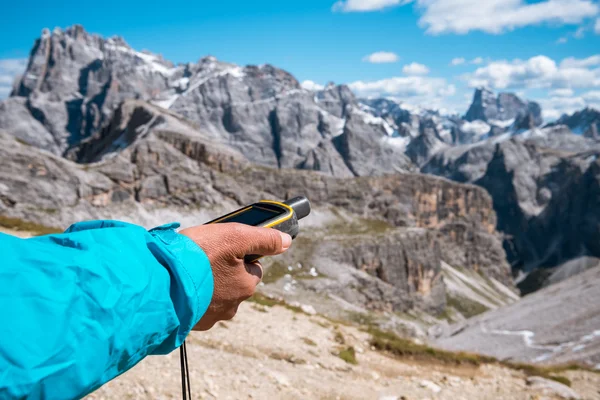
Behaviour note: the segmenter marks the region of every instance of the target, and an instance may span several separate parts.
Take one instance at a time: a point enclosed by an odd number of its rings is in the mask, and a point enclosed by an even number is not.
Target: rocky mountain
[[[334,310],[396,312],[414,310],[436,315],[446,308],[446,291],[441,275],[441,262],[481,273],[509,292],[512,284],[501,246],[494,229],[496,223],[489,196],[481,189],[419,174],[396,174],[379,177],[333,177],[319,172],[261,167],[251,163],[239,152],[214,141],[180,116],[140,100],[127,100],[117,109],[111,122],[93,140],[83,142],[75,159],[86,153],[100,162],[79,164],[24,143],[20,139],[7,134],[0,135],[0,153],[3,161],[0,166],[0,214],[62,227],[83,218],[117,218],[152,225],[175,219],[187,224],[197,224],[223,212],[261,198],[280,198],[302,193],[308,196],[316,207],[309,233],[300,239],[297,250],[276,262],[288,265],[304,264],[306,270],[314,269],[317,279],[290,281],[275,279],[272,284],[279,285],[282,294],[292,297],[299,292],[328,294],[330,303],[338,304]],[[509,302],[515,300],[496,287],[499,296]],[[268,271],[279,271],[281,264],[274,264]],[[385,321],[398,320],[393,315]],[[340,307],[339,301],[350,306]]]
[[[149,99],[168,88],[170,78],[176,73],[172,64],[155,55],[133,50],[119,37],[104,39],[98,36],[89,34],[80,26],[76,25],[65,30],[57,29],[51,32],[44,30],[33,46],[27,67],[10,98],[4,101],[0,128],[31,144],[59,154],[100,129],[112,115],[114,108],[125,99]]]
[[[498,229],[505,234],[504,247],[514,271],[529,273],[539,268],[555,269],[575,258],[583,256],[600,257],[598,229],[598,206],[595,192],[598,188],[599,170],[600,141],[572,134],[565,126],[558,125],[545,128],[530,130],[520,134],[488,139],[473,145],[456,146],[436,154],[422,168],[423,172],[444,176],[457,181],[474,183],[485,188],[494,200],[494,208],[498,216]],[[520,285],[524,294],[545,285],[543,278],[535,284],[530,280],[540,275],[537,273]]]
[[[33,47],[27,68],[11,97],[3,102],[0,112],[0,128],[28,143],[60,155],[80,156],[79,161],[94,161],[93,157],[78,150],[80,144],[89,149],[89,141],[103,135],[102,130],[109,123],[116,108],[126,99],[145,100],[172,111],[194,124],[206,137],[239,151],[250,162],[272,167],[310,169],[338,176],[369,175],[413,170],[412,164],[398,147],[387,144],[386,140],[392,133],[384,123],[360,110],[357,100],[347,87],[331,85],[319,93],[304,90],[291,74],[269,65],[241,67],[206,57],[197,62],[174,66],[157,55],[132,49],[121,37],[107,39],[87,33],[80,25],[63,30],[44,31]],[[354,151],[357,147],[368,151],[366,157]],[[373,156],[382,161],[376,164],[369,162]]]
[[[501,126],[507,121],[514,121],[518,116],[530,115],[534,125],[538,126],[542,124],[541,108],[538,103],[534,102],[524,101],[512,93],[501,93],[496,96],[491,90],[484,88],[480,88],[475,91],[472,103],[464,117],[465,120],[471,122],[477,120],[485,121],[493,125],[497,125]]]
[[[514,269],[529,272],[540,267],[556,268],[576,256],[597,256],[594,224],[597,140],[592,127],[586,136],[572,134],[576,126],[596,126],[594,109],[561,120],[565,123],[540,128],[540,106],[505,92],[497,95],[479,88],[465,118],[413,107],[391,99],[357,99],[347,86],[331,84],[319,91],[305,90],[291,74],[270,65],[241,67],[206,56],[195,63],[175,65],[152,53],[135,51],[120,37],[106,39],[86,32],[81,26],[44,32],[34,45],[26,70],[9,98],[0,103],[0,127],[6,147],[3,156],[0,213],[62,227],[76,219],[112,216],[149,224],[167,216],[206,218],[205,210],[231,208],[262,195],[282,197],[300,192],[308,194],[330,214],[329,206],[349,213],[352,221],[362,218],[382,222],[400,231],[389,234],[423,252],[425,242],[458,244],[457,251],[446,254],[434,249],[417,265],[432,272],[431,289],[440,273],[442,260],[453,268],[464,267],[511,285],[504,258],[505,251]],[[386,271],[388,262],[395,269],[407,266],[396,260],[418,259],[417,253],[374,238],[375,232],[360,248],[374,259],[340,258],[334,261],[360,269],[382,281],[401,279],[405,294],[422,284],[426,272]],[[484,187],[492,196],[491,204],[484,191],[415,173],[419,171]],[[394,310],[399,304],[375,296],[362,302]],[[504,252],[494,232],[493,205],[504,240]],[[443,309],[443,296],[432,295],[430,310]],[[575,226],[585,223],[586,229],[568,232],[557,223]],[[573,200],[564,193],[578,193],[578,200]],[[494,249],[484,258],[482,248]]]
[[[592,108],[585,108],[585,109],[574,113],[571,115],[564,115],[551,125],[566,125],[572,132],[589,138],[596,139],[600,137],[598,134],[600,131],[600,111]]]

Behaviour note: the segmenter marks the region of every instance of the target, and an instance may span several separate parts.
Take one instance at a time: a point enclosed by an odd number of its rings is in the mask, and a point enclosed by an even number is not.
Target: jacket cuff
[[[162,257],[157,254],[157,259],[171,271],[172,284],[171,289],[171,297],[180,322],[180,326],[176,335],[167,343],[163,343],[153,354],[160,354],[167,353],[180,346],[193,327],[195,326],[205,313],[212,299],[214,287],[213,276],[209,259],[201,248],[187,236],[178,233],[174,230],[180,227],[180,223],[172,223],[152,229],[148,232],[160,241],[163,246]]]

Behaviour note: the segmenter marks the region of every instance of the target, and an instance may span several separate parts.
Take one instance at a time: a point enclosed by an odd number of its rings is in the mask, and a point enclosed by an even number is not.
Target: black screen
[[[282,213],[254,206],[253,207],[243,212],[218,222],[222,223],[235,222],[253,226],[258,226]]]

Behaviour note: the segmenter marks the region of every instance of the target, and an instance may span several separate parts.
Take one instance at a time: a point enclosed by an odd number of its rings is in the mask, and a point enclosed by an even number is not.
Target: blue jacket
[[[129,369],[148,355],[169,353],[178,347],[206,310],[212,298],[213,278],[208,258],[200,248],[188,238],[175,232],[180,224],[170,224],[147,231],[139,226],[113,221],[91,221],[73,225],[65,233],[25,239],[0,234],[0,399],[73,399],[82,397]]]

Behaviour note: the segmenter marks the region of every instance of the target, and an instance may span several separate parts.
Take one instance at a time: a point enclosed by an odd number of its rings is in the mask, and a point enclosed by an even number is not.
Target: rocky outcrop
[[[555,242],[538,241],[531,247],[530,236],[538,218],[544,212],[550,222],[557,214],[546,210],[564,189],[583,175],[597,150],[597,111],[590,109],[560,119],[561,124],[540,128],[540,106],[509,93],[496,94],[479,88],[465,119],[415,107],[392,99],[356,99],[348,86],[331,84],[319,91],[305,90],[290,73],[269,65],[240,67],[208,56],[196,62],[176,66],[154,54],[134,50],[119,37],[107,39],[85,32],[81,25],[62,30],[44,31],[33,47],[25,74],[19,79],[10,98],[0,103],[0,128],[20,141],[88,166],[66,167],[58,157],[43,162],[70,170],[63,175],[47,170],[59,187],[57,198],[39,193],[57,211],[64,206],[81,208],[81,215],[100,215],[103,210],[96,205],[151,205],[159,207],[239,204],[254,199],[239,186],[249,182],[267,195],[282,196],[255,182],[265,182],[291,195],[299,188],[315,197],[367,218],[383,219],[394,226],[443,230],[461,244],[453,258],[472,269],[498,261],[496,248],[490,259],[473,250],[496,240],[473,233],[496,223],[480,215],[478,222],[447,219],[452,212],[472,220],[470,205],[459,205],[445,189],[438,195],[425,188],[447,185],[412,176],[416,168],[461,182],[480,184],[492,193],[500,225],[506,235],[505,247],[514,266],[526,270],[549,265],[550,253],[537,249]],[[73,191],[73,184],[86,167],[106,176]],[[399,173],[412,191],[399,190],[385,175]],[[9,188],[23,177],[9,175],[9,169],[26,160],[25,156],[4,169]],[[22,204],[20,189],[6,194],[7,204]],[[569,251],[561,250],[559,259],[571,257],[577,245],[568,243]],[[54,217],[39,215],[61,225],[68,218],[59,213]],[[31,212],[12,207],[10,213],[29,217]],[[207,185],[215,190],[209,194],[196,193]],[[296,174],[293,170],[310,170],[316,173]],[[352,181],[352,191],[342,188]],[[581,244],[585,256],[590,246]]]
[[[489,90],[484,88],[480,88],[475,91],[472,103],[464,117],[465,120],[470,121],[480,120],[485,121],[505,121],[514,119],[521,115],[531,114],[532,118],[532,122],[536,127],[542,124],[541,108],[538,103],[532,102],[524,101],[514,94],[510,93],[500,93],[497,97]]]
[[[411,161],[417,165],[423,165],[436,153],[446,146],[440,139],[437,131],[435,127],[422,125],[421,124],[420,133],[415,139],[410,141],[406,148],[406,154],[411,160]]]
[[[361,226],[373,225],[384,229],[359,233],[348,232],[342,227],[328,235],[326,240],[314,240],[308,248],[314,247],[313,256],[303,254],[301,262],[312,260],[318,268],[327,268],[327,259],[356,271],[359,284],[353,290],[335,285],[330,287],[332,293],[371,309],[399,311],[415,307],[437,313],[443,309],[445,302],[443,281],[440,275],[441,260],[510,282],[509,271],[494,229],[496,221],[489,196],[481,189],[419,174],[399,174],[376,177],[340,178],[317,172],[260,167],[250,164],[240,152],[227,148],[177,115],[139,101],[123,102],[110,124],[77,147],[70,155],[75,159],[93,163],[77,164],[21,143],[9,135],[0,135],[0,155],[4,161],[0,170],[1,192],[0,214],[62,227],[84,218],[121,218],[149,224],[162,223],[167,211],[171,219],[195,220],[195,224],[209,219],[206,211],[220,212],[263,198],[280,198],[302,193],[309,197],[317,208],[341,210]]]
[[[583,135],[589,138],[597,139],[598,138],[597,134],[600,129],[600,111],[593,108],[586,108],[571,115],[564,115],[549,126],[564,125],[568,127],[574,134]]]
[[[387,124],[361,111],[353,94],[347,86],[332,84],[318,93],[303,89],[290,73],[269,65],[243,67],[218,61],[213,57],[204,57],[197,62],[176,66],[153,54],[134,50],[118,37],[106,39],[88,33],[79,25],[64,30],[44,31],[33,47],[27,68],[11,96],[0,108],[0,128],[29,144],[83,162],[106,155],[96,153],[91,149],[100,148],[107,154],[128,143],[118,141],[106,132],[120,128],[119,105],[126,100],[145,100],[179,115],[211,141],[239,152],[247,161],[269,167],[311,169],[338,176],[371,175],[412,170],[413,166],[398,148],[385,140],[391,133]],[[100,137],[113,141],[113,148],[106,148]],[[137,119],[144,117],[138,114],[134,118],[135,126],[139,126]],[[131,134],[130,130],[121,138],[126,141]],[[371,163],[373,158],[381,159],[382,163]],[[162,121],[146,122],[154,124]]]
[[[509,261],[515,270],[521,270],[528,273],[538,268],[549,268],[554,269],[571,260],[581,256],[598,257],[597,236],[593,227],[597,217],[597,207],[594,203],[597,171],[597,159],[600,154],[600,143],[573,134],[562,126],[553,126],[505,140],[490,139],[478,145],[457,147],[443,151],[432,159],[422,170],[463,182],[472,182],[485,188],[493,198],[495,210],[498,216],[498,229],[506,235],[504,245]],[[529,278],[526,293],[544,285],[549,274],[535,273],[540,279],[536,285]]]
[[[404,153],[404,149],[389,144],[385,141],[387,134],[383,127],[371,126],[358,114],[350,114],[345,124],[342,134],[334,138],[333,143],[347,166],[354,176],[372,176],[384,173],[410,171],[415,169],[412,163]]]
[[[51,32],[44,30],[32,49],[26,70],[12,94],[12,98],[26,98],[26,107],[32,118],[44,127],[43,137],[52,137],[53,141],[39,140],[35,137],[19,136],[28,143],[60,154],[83,139],[95,133],[112,115],[113,110],[123,99],[134,98],[149,99],[168,87],[168,78],[173,70],[173,65],[156,56],[134,51],[119,37],[104,39],[98,36],[89,34],[78,24],[65,30],[56,29]],[[11,133],[15,131],[14,125],[4,123],[0,127]]]

